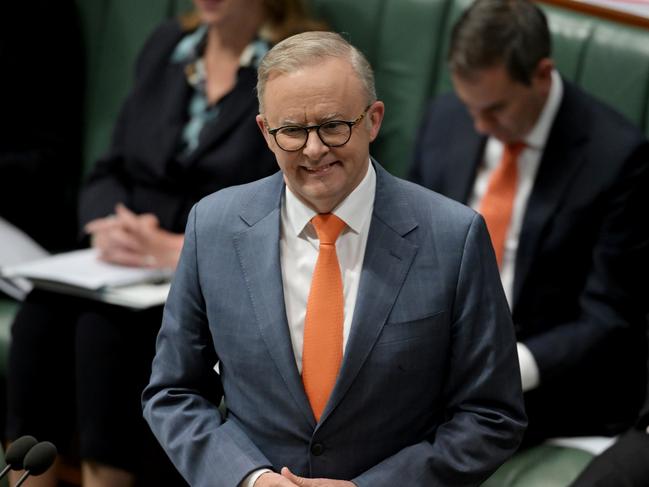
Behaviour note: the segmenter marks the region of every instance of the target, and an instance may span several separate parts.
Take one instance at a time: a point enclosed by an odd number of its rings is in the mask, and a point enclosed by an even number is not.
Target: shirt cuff
[[[540,380],[538,366],[530,350],[523,343],[519,342],[517,344],[517,348],[523,393],[538,387]]]
[[[259,469],[254,471],[247,476],[239,485],[239,487],[253,487],[257,479],[263,474],[268,472],[272,472],[272,470],[264,468],[265,469]]]

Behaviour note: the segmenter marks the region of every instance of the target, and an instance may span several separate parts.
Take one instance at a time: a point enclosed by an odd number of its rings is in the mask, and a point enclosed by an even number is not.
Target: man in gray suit
[[[484,222],[474,211],[432,192],[389,175],[369,154],[369,144],[377,137],[385,107],[376,97],[372,72],[364,56],[335,33],[311,32],[289,38],[271,49],[259,68],[258,93],[261,113],[256,120],[282,171],[252,184],[226,189],[199,201],[190,214],[182,255],[166,307],[151,378],[143,396],[145,417],[175,465],[192,486],[365,487],[478,485],[517,449],[526,424],[513,328]],[[340,221],[338,238],[321,229],[322,221]]]

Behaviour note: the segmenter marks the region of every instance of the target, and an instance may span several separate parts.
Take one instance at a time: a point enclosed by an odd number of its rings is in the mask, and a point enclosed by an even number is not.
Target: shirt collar
[[[366,174],[358,186],[331,212],[345,222],[347,226],[355,233],[360,233],[362,226],[372,213],[376,188],[376,173],[370,160]],[[300,201],[286,185],[284,201],[288,226],[292,229],[295,236],[299,236],[317,213]]]
[[[175,63],[187,63],[196,61],[199,58],[203,51],[207,32],[207,25],[200,25],[197,29],[184,36],[176,46],[171,57],[171,61]]]
[[[525,138],[525,143],[530,147],[535,149],[542,150],[546,143],[552,126],[561,102],[563,94],[563,83],[561,77],[555,69],[551,74],[551,85],[549,95],[538,119],[535,125]]]

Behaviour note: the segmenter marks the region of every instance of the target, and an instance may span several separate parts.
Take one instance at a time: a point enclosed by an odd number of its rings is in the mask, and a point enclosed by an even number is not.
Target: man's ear
[[[272,138],[268,132],[267,129],[266,123],[264,117],[260,114],[259,113],[256,117],[256,122],[262,134],[262,135],[266,141],[268,147],[272,150],[273,148],[271,145],[271,138]]]
[[[374,141],[378,135],[384,117],[385,111],[385,107],[382,101],[375,101],[372,105],[368,112],[368,118],[370,122],[370,142]]]
[[[533,75],[533,83],[541,87],[546,94],[549,93],[551,84],[552,76],[552,72],[555,68],[553,60],[550,58],[543,58],[538,63]]]

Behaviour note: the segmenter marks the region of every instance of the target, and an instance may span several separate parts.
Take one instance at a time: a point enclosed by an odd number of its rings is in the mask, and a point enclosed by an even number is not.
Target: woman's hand
[[[85,230],[91,237],[92,246],[98,249],[100,258],[105,261],[111,263],[130,266],[156,268],[168,268],[175,269],[178,261],[184,238],[182,234],[175,234],[160,228],[157,217],[151,213],[137,215],[120,203],[115,207],[115,214],[108,217],[93,220],[85,226]]]

